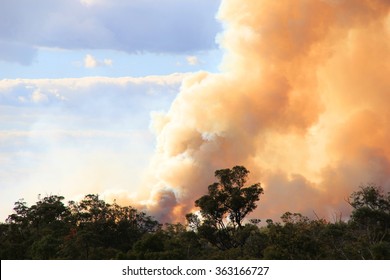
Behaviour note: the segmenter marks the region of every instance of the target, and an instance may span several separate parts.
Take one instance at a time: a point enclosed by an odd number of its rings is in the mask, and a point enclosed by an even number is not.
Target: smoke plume
[[[180,219],[194,207],[194,200],[207,192],[207,186],[214,181],[214,170],[242,165],[251,171],[250,178],[252,182],[261,182],[265,192],[253,216],[260,218],[277,218],[286,211],[297,212],[310,215],[315,211],[321,217],[328,218],[341,212],[346,216],[350,210],[344,199],[361,184],[371,182],[382,186],[384,190],[390,191],[390,109],[390,2],[386,0],[299,0],[281,1],[223,0],[218,15],[225,28],[218,40],[225,53],[221,66],[221,73],[215,74],[200,72],[185,79],[180,92],[167,113],[154,114],[153,128],[157,136],[157,146],[151,168],[157,183],[153,189],[154,213],[171,220]]]

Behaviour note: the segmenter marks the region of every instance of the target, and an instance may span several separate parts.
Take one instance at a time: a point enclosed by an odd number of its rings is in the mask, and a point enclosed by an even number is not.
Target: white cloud
[[[100,61],[96,59],[96,58],[89,54],[87,54],[84,59],[84,67],[89,68],[95,68],[101,66],[111,66],[113,65],[113,61],[110,59],[105,59]]]
[[[199,64],[199,60],[197,56],[187,56],[186,59],[188,64],[192,66],[197,65]]]
[[[104,65],[108,66],[112,66],[113,65],[113,61],[110,59],[104,59],[103,62]]]
[[[91,55],[89,54],[88,53],[84,59],[84,66],[87,68],[94,68],[98,66],[98,61]]]
[[[39,91],[40,90],[36,90],[32,93],[31,98],[31,100],[35,103],[43,103],[48,101],[48,97],[44,94]],[[19,99],[20,100],[21,100],[20,96]]]
[[[89,118],[94,119],[91,124],[99,126],[96,122],[100,121],[106,124],[123,115],[122,119],[133,117],[136,124],[136,118],[142,118],[142,125],[148,128],[150,111],[166,110],[178,92],[182,81],[188,74],[172,74],[167,76],[127,77],[112,78],[106,77],[96,77],[49,79],[6,79],[0,80],[0,128],[4,120],[6,111],[11,123],[5,122],[4,127],[12,126],[12,121],[19,118],[16,114],[27,116],[26,112],[32,113],[36,111],[37,117],[26,122],[30,124],[39,121],[52,121],[45,116],[57,110],[59,114],[53,116],[53,120],[62,115],[66,114],[81,118],[80,122],[87,122]],[[6,106],[10,111],[4,110],[1,106]]]

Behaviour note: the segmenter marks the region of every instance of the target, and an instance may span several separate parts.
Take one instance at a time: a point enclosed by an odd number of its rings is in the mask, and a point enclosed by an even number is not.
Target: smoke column
[[[187,78],[169,111],[153,115],[153,128],[157,136],[157,146],[151,169],[156,181],[151,198],[154,202],[151,211],[164,220],[182,220],[184,215],[194,207],[194,200],[207,193],[207,186],[215,181],[214,170],[242,165],[249,169],[251,182],[261,182],[265,192],[252,216],[263,219],[280,217],[285,211],[298,212],[312,216],[313,211],[327,219],[340,213],[346,216],[350,210],[345,200],[360,185],[371,182],[382,186],[385,191],[390,191],[390,12],[390,2],[386,0],[292,0],[288,1],[250,0],[223,0],[218,15],[226,30],[219,38],[220,45],[225,51],[220,74],[197,73]]]

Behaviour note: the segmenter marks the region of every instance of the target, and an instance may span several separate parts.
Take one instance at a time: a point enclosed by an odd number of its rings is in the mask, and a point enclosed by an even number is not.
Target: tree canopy
[[[224,169],[215,171],[215,176],[219,180],[208,187],[208,194],[203,196],[195,201],[195,206],[199,207],[203,218],[208,222],[217,228],[226,228],[226,223],[234,228],[238,227],[242,227],[242,222],[245,217],[257,207],[256,202],[260,199],[260,195],[264,193],[259,182],[250,186],[245,186],[249,172],[244,166],[236,166],[231,169]]]
[[[195,206],[200,208],[201,218],[193,213],[187,214],[186,218],[192,227],[204,235],[212,243],[221,249],[229,249],[241,245],[237,240],[236,235],[242,230],[244,218],[257,207],[256,202],[260,199],[260,195],[264,193],[259,182],[249,186],[245,186],[249,172],[244,166],[236,166],[231,169],[223,169],[215,171],[215,177],[219,180],[208,187],[208,194],[201,197],[195,201]]]
[[[240,165],[229,169],[222,169],[215,172],[217,181],[208,187],[208,193],[195,200],[194,204],[199,208],[199,212],[186,214],[187,223],[161,224],[151,216],[130,206],[121,206],[115,203],[110,204],[101,199],[98,194],[88,194],[81,201],[64,203],[65,197],[52,195],[41,198],[34,204],[29,207],[23,199],[16,201],[13,211],[4,223],[0,223],[0,259],[7,259],[386,259],[390,259],[390,193],[385,193],[382,188],[373,184],[362,186],[350,195],[347,202],[353,210],[348,221],[339,220],[332,222],[317,218],[313,220],[301,213],[287,212],[281,215],[280,221],[266,220],[264,225],[258,219],[250,219],[249,215],[256,208],[263,191],[259,183],[247,185],[249,171]]]

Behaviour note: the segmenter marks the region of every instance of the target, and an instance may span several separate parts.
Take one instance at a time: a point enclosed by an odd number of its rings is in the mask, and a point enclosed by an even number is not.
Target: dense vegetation
[[[247,215],[257,207],[256,203],[264,192],[260,185],[245,186],[249,171],[240,166],[216,171],[217,182],[209,186],[208,193],[194,202],[199,209],[199,214],[191,213],[186,215],[186,224],[167,224],[163,225],[148,215],[129,206],[123,207],[116,204],[109,204],[100,199],[98,195],[88,195],[80,202],[70,201],[66,206],[63,202],[64,197],[55,195],[40,198],[38,202],[30,207],[21,199],[15,203],[14,211],[5,222],[0,224],[0,259],[7,259],[390,259],[390,193],[385,194],[380,188],[374,185],[367,185],[352,193],[348,201],[353,210],[349,220],[330,222],[323,219],[312,220],[298,213],[283,213],[280,223],[268,219],[265,226],[260,226],[259,220],[251,220],[244,222]]]

